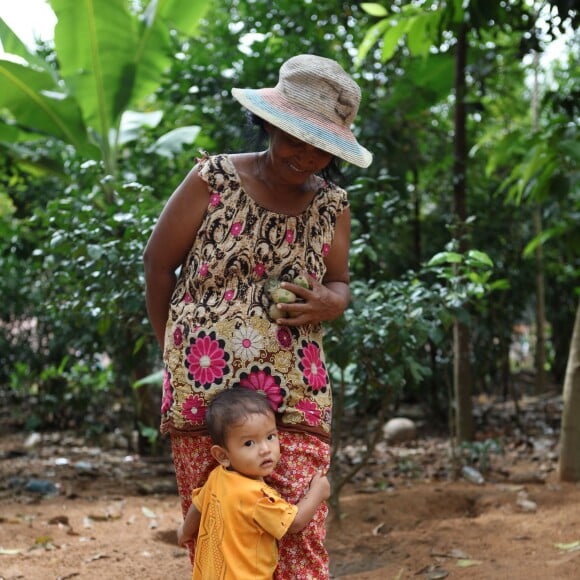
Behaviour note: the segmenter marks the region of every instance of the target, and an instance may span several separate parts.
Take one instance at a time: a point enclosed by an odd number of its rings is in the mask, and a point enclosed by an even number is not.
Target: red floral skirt
[[[330,449],[328,444],[310,434],[280,431],[281,458],[274,473],[266,481],[288,502],[296,504],[305,493],[314,474],[319,470],[325,473],[329,470]],[[279,562],[275,575],[275,580],[325,580],[329,578],[328,554],[324,546],[326,531],[325,525],[329,507],[324,503],[319,508],[311,522],[301,532],[294,534],[286,534],[279,543]],[[210,453],[211,442],[208,436],[180,434],[171,434],[171,440],[177,483],[184,516],[190,506],[192,490],[203,485],[212,470],[217,464]],[[190,557],[193,562],[194,546],[190,550]]]

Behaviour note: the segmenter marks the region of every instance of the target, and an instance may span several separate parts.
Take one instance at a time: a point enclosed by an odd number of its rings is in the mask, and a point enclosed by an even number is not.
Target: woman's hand
[[[282,282],[281,287],[294,293],[298,300],[293,303],[277,304],[280,311],[284,313],[284,317],[276,320],[278,324],[290,326],[299,326],[309,324],[315,324],[336,319],[342,314],[348,305],[349,295],[348,283],[338,281],[322,283],[306,273],[302,273],[310,283],[308,289],[290,282]]]
[[[349,254],[350,230],[350,211],[348,207],[338,216],[333,242],[329,251],[324,260],[326,271],[322,282],[304,272],[300,272],[309,282],[309,289],[287,282],[282,283],[282,287],[293,292],[298,298],[297,302],[289,304],[278,304],[280,311],[284,313],[284,317],[276,320],[277,324],[291,326],[298,326],[334,320],[340,316],[348,306],[350,299],[348,258]]]

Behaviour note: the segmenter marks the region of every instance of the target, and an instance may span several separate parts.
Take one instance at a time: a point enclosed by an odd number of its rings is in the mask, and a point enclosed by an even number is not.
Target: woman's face
[[[291,182],[304,182],[314,174],[318,173],[330,163],[333,157],[330,153],[325,152],[294,137],[272,125],[266,123],[266,129],[270,137],[270,157],[277,171]]]

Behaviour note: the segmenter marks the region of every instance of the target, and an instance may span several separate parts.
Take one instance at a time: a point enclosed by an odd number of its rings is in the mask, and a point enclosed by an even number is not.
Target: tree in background
[[[578,417],[580,413],[580,304],[576,313],[574,329],[570,346],[570,351],[564,385],[564,406],[562,420],[560,443],[559,474],[561,480],[579,482],[580,478],[580,454],[578,450],[580,446],[580,428],[578,424]]]
[[[91,4],[67,0],[50,1],[58,19],[55,31],[54,51],[48,59],[30,51],[1,20],[0,38],[7,55],[0,56],[0,73],[3,89],[0,95],[0,146],[6,151],[14,176],[8,178],[9,190],[17,205],[22,205],[25,190],[12,187],[22,182],[19,171],[35,171],[31,182],[51,186],[56,191],[22,214],[31,226],[23,230],[13,221],[9,227],[20,232],[18,237],[4,238],[2,262],[15,286],[2,288],[14,298],[22,293],[21,308],[4,317],[11,330],[23,320],[33,321],[41,344],[37,344],[37,358],[44,350],[50,354],[52,395],[58,402],[49,416],[63,416],[63,393],[70,385],[62,376],[66,369],[70,376],[98,371],[103,352],[110,356],[121,410],[123,397],[131,398],[134,381],[150,372],[152,345],[143,338],[147,335],[140,258],[146,234],[147,216],[158,210],[148,186],[143,186],[123,160],[128,146],[158,124],[163,112],[151,109],[151,97],[173,59],[171,29],[192,35],[208,4],[181,0],[153,1],[134,14],[125,0],[111,0]],[[159,171],[165,159],[197,136],[198,127],[182,127],[149,144]],[[137,419],[143,430],[155,428],[156,406],[143,388],[137,392]],[[23,360],[13,376],[36,383],[38,374]],[[40,181],[49,168],[56,174],[56,179]],[[30,275],[21,266],[17,256],[26,256]],[[116,404],[98,407],[106,415]]]
[[[446,419],[453,359],[449,314],[479,323],[470,326],[476,391],[505,394],[511,375],[509,355],[512,327],[525,312],[533,296],[533,263],[523,257],[523,249],[533,237],[530,207],[497,195],[526,150],[523,141],[510,150],[503,133],[529,133],[529,101],[520,60],[535,38],[507,30],[497,37],[495,27],[470,34],[466,66],[469,205],[465,231],[470,248],[481,248],[493,260],[494,283],[479,270],[490,265],[483,255],[457,252],[457,231],[453,195],[453,130],[454,36],[447,34],[441,46],[432,41],[428,15],[420,16],[422,3],[396,2],[389,4],[406,15],[401,26],[385,28],[390,44],[383,41],[356,67],[353,62],[372,18],[358,4],[331,0],[308,3],[235,0],[213,3],[193,36],[176,33],[170,23],[164,27],[167,69],[159,75],[159,89],[132,104],[111,135],[117,177],[107,177],[100,151],[97,125],[88,132],[89,155],[43,132],[34,143],[0,138],[6,154],[0,177],[9,192],[6,214],[0,218],[2,270],[8,273],[0,283],[3,318],[12,324],[35,316],[42,326],[43,348],[24,351],[15,346],[13,334],[0,333],[11,344],[0,352],[6,382],[50,394],[60,416],[78,400],[77,384],[98,403],[99,411],[132,413],[131,381],[159,365],[159,352],[144,312],[140,252],[162,205],[203,148],[211,152],[242,150],[248,141],[241,110],[229,95],[230,87],[273,85],[281,62],[296,52],[313,52],[336,59],[362,84],[363,98],[356,129],[376,158],[367,172],[345,167],[353,218],[352,256],[353,304],[344,321],[329,330],[329,356],[336,378],[337,403],[344,384],[345,415],[364,418],[355,425],[373,427],[383,407],[383,418],[394,412],[401,399],[421,404],[433,426]],[[555,273],[547,292],[547,305],[558,293],[566,295],[571,283],[565,257],[571,252],[570,237],[560,236],[544,246],[547,271]],[[546,227],[572,220],[573,210],[551,201],[544,205]],[[103,373],[100,354],[106,351],[112,359],[119,385]],[[58,52],[47,46],[40,60],[56,64]],[[548,317],[552,323],[568,311],[550,306]],[[8,132],[14,129],[14,117],[2,109]],[[46,425],[45,407],[36,406],[33,414]],[[108,418],[89,416],[84,423],[95,427]],[[480,296],[481,287],[496,288],[489,300]],[[486,162],[497,154],[497,164],[486,173]],[[403,25],[408,28],[407,43],[399,42]],[[390,46],[393,56],[383,62],[383,49]],[[560,175],[568,178],[572,165],[563,165]],[[438,256],[431,268],[421,268],[433,255]],[[140,397],[159,388],[139,388]],[[30,345],[22,328],[20,346]],[[569,346],[569,334],[560,337]]]
[[[460,253],[465,253],[468,247],[469,220],[466,179],[469,168],[467,161],[469,145],[467,137],[467,110],[476,97],[477,80],[471,70],[472,87],[466,85],[467,72],[482,54],[489,54],[486,43],[499,47],[507,42],[525,48],[528,43],[535,40],[534,29],[537,17],[533,7],[520,2],[505,3],[495,2],[472,2],[467,6],[460,2],[450,1],[435,6],[422,2],[394,2],[388,10],[379,4],[362,4],[366,11],[381,19],[370,28],[359,50],[359,60],[364,59],[374,44],[379,40],[382,61],[386,62],[393,56],[405,37],[407,50],[411,55],[428,62],[453,49],[455,57],[454,94],[454,140],[452,189],[454,194],[455,235],[458,239]],[[459,440],[471,439],[473,433],[471,403],[472,386],[470,328],[466,321],[457,317],[454,327],[454,375],[456,414],[456,432]],[[555,5],[563,19],[575,17],[571,4],[559,2]],[[562,22],[556,18],[547,22],[550,29],[562,26]],[[502,53],[496,49],[495,60]],[[472,49],[476,57],[468,57]],[[482,87],[485,80],[481,77]]]

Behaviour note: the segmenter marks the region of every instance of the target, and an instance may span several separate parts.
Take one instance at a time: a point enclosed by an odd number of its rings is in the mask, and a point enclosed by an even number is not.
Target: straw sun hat
[[[278,84],[274,88],[252,89],[232,88],[232,95],[247,109],[261,118],[296,138],[355,165],[361,167],[368,167],[372,161],[372,154],[358,143],[350,128],[357,113],[361,97],[360,88],[338,63],[333,60],[313,55],[297,55],[288,60],[280,67]]]

